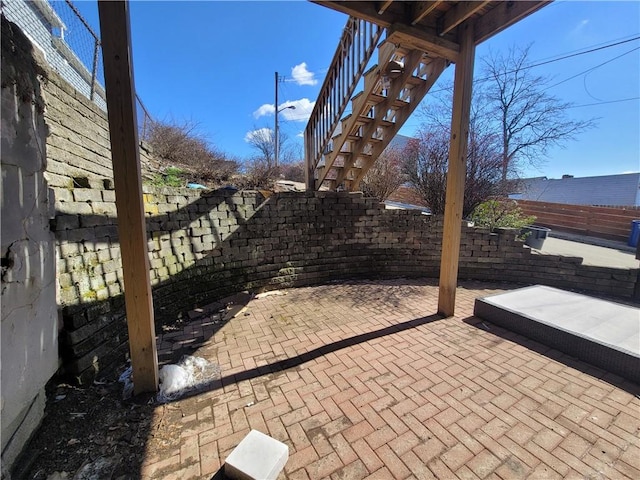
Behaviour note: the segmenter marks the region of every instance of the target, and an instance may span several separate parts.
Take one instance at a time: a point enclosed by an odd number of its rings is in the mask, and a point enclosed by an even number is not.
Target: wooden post
[[[143,206],[141,172],[140,166],[134,84],[130,38],[128,1],[98,1],[103,52],[105,83],[116,199],[118,228],[123,269],[125,298],[130,350],[133,372],[134,394],[157,391],[158,381],[158,370],[152,297],[150,283],[145,220]]]
[[[450,146],[447,180],[439,289],[438,314],[448,317],[454,315],[458,272],[466,167],[470,109],[471,102],[475,49],[473,26],[472,22],[468,21],[459,27],[460,56],[455,68],[454,91]]]

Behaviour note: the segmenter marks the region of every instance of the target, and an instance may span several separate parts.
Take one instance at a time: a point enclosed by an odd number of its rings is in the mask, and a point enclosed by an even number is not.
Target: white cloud
[[[301,62],[303,63],[297,65],[292,68],[291,73],[294,81],[299,85],[308,85],[313,86],[317,84],[318,80],[314,78],[314,73],[307,70],[307,66],[306,62]]]
[[[289,121],[303,122],[307,122],[311,114],[316,101],[312,102],[307,98],[303,98],[298,100],[287,101],[279,105],[279,118]],[[257,119],[263,116],[271,116],[275,114],[275,108],[273,104],[264,104],[253,112],[253,117]],[[288,107],[296,107],[294,108],[286,108]]]
[[[585,28],[588,25],[589,21],[588,19],[583,19],[571,30],[570,35],[577,35],[581,33]]]
[[[253,112],[253,116],[257,119],[263,116],[270,115],[274,115],[275,111],[275,108],[273,104],[263,104],[263,105],[259,107],[256,111]]]
[[[279,107],[280,112],[279,116],[288,121],[307,122],[313,110],[316,101],[311,102],[308,98],[303,98],[298,100],[284,102]],[[287,108],[291,106],[295,107],[295,109]]]
[[[247,132],[244,138],[245,142],[249,143],[255,140],[260,140],[271,139],[274,133],[272,129],[264,127],[259,129]]]
[[[296,136],[296,137],[303,138],[304,138],[304,131],[299,132]]]

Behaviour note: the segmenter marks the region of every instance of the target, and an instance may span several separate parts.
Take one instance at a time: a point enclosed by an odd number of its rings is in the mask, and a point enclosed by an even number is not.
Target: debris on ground
[[[86,387],[75,387],[54,379],[47,387],[47,403],[42,424],[15,464],[11,478],[37,480],[111,479],[118,480],[140,477],[140,469],[148,448],[155,454],[161,455],[179,448],[179,439],[171,428],[183,412],[195,409],[189,402],[183,401],[179,410],[166,410],[164,405],[122,401],[122,384],[117,382],[118,377],[114,375]]]
[[[213,382],[220,378],[220,369],[218,365],[210,362],[203,358],[185,355],[178,364],[171,364],[163,366],[159,373],[160,383],[157,401],[161,403],[166,403],[177,399],[192,393],[204,390]]]
[[[122,395],[123,400],[126,400],[132,397],[134,389],[134,385],[132,379],[132,368],[130,365],[120,376],[118,380],[119,382],[124,384]]]
[[[273,291],[269,291],[258,294],[254,297],[257,299],[261,299],[266,297],[275,296],[282,296],[287,295],[287,291],[283,290],[271,290]]]

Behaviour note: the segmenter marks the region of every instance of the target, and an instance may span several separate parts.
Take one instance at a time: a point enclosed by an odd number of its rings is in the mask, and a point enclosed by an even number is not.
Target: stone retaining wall
[[[438,277],[442,230],[442,220],[415,211],[385,210],[376,201],[357,194],[320,192],[315,194],[283,193],[264,198],[259,192],[202,192],[183,189],[145,188],[145,209],[147,214],[148,242],[155,312],[158,324],[176,319],[186,311],[237,291],[287,287],[320,283],[337,278],[412,276]],[[69,371],[80,378],[87,378],[121,356],[126,350],[120,261],[114,217],[66,213],[58,217],[68,229],[59,231],[59,273],[64,324],[62,341]],[[459,278],[541,284],[626,297],[632,297],[637,271],[586,266],[577,258],[535,254],[512,234],[492,234],[485,230],[463,227]],[[106,203],[92,188],[83,192],[87,204]]]

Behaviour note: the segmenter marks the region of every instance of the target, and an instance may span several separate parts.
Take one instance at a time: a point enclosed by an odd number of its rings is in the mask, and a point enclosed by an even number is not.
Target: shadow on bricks
[[[229,385],[256,378],[265,375],[298,367],[303,364],[328,354],[376,339],[391,335],[427,324],[444,318],[436,313],[428,316],[414,319],[373,331],[364,333],[323,345],[302,354],[226,376],[204,384],[196,390],[179,398],[179,400],[217,390]]]
[[[550,347],[517,333],[508,330],[474,316],[462,319],[464,323],[489,333],[505,341],[513,342],[530,351],[535,352],[552,360],[562,363],[568,367],[602,380],[635,396],[640,396],[640,385],[614,374],[604,370]],[[491,347],[502,341],[496,339]]]

